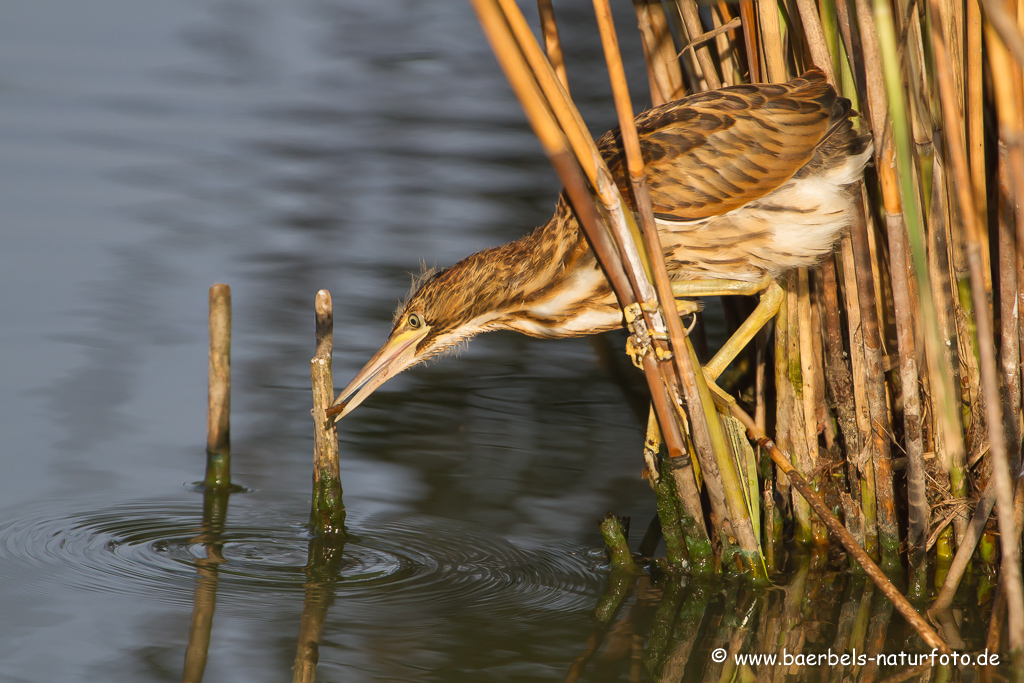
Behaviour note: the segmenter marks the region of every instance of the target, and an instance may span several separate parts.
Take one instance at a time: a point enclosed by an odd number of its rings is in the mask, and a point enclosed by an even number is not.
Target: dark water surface
[[[798,631],[805,599],[829,605],[813,648],[832,646],[842,610],[872,603],[870,590],[839,572],[815,574],[813,593],[792,573],[785,589],[754,595],[734,586],[680,588],[640,581],[609,629],[592,615],[608,585],[596,522],[607,510],[630,516],[641,530],[653,513],[653,496],[640,478],[643,404],[635,376],[618,360],[619,339],[539,342],[510,334],[486,335],[461,354],[394,379],[345,421],[340,435],[345,498],[356,539],[346,547],[332,582],[318,584],[305,572],[312,441],[308,361],[313,351],[313,294],[331,289],[336,307],[335,379],[345,383],[385,338],[393,308],[423,263],[445,265],[477,249],[516,238],[547,219],[558,188],[465,0],[424,2],[324,0],[269,1],[7,0],[0,15],[0,468],[0,681],[178,681],[208,626],[207,681],[289,681],[301,629],[319,622],[319,680],[561,680],[581,670],[584,680],[632,680],[643,670],[663,680],[717,680],[722,669],[704,669],[711,649],[782,613]],[[217,280],[232,284],[234,303],[233,475],[251,491],[209,504],[188,485],[203,476],[208,286]],[[573,92],[596,131],[611,126],[613,114],[588,2],[559,16],[573,70]],[[629,11],[622,7],[622,29],[636,84],[645,84]],[[876,637],[902,643],[904,631],[884,618]]]

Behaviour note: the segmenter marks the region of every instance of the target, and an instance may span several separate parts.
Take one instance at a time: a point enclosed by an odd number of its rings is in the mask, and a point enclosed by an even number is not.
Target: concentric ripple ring
[[[241,597],[257,591],[300,592],[312,581],[323,581],[324,574],[309,571],[311,538],[300,517],[247,496],[233,496],[224,522],[204,526],[199,497],[189,501],[144,500],[112,505],[102,510],[71,512],[56,518],[50,508],[8,510],[7,522],[0,525],[0,580],[17,583],[28,591],[46,585],[37,578],[56,574],[61,583],[78,591],[138,595],[184,605],[192,602],[197,576],[216,576],[218,595]],[[603,581],[602,573],[584,549],[565,546],[526,549],[440,519],[417,516],[413,518],[368,519],[350,523],[353,534],[328,576],[335,594],[371,594],[379,604],[419,602],[472,602],[476,608],[497,612],[532,605],[546,609],[590,609]]]

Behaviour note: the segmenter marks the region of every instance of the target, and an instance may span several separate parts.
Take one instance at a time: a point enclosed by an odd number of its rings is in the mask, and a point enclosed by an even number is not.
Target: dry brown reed
[[[332,364],[333,338],[333,308],[331,294],[326,290],[319,290],[315,298],[316,352],[310,362],[313,399],[312,415],[314,422],[314,458],[313,491],[310,520],[312,531],[319,537],[340,539],[344,538],[346,512],[343,504],[337,435],[335,419],[328,419],[327,411],[334,399]]]
[[[230,415],[231,373],[230,359],[231,337],[231,291],[228,285],[219,283],[211,286],[209,292],[209,350],[208,373],[207,456],[204,486],[208,488],[230,488]]]

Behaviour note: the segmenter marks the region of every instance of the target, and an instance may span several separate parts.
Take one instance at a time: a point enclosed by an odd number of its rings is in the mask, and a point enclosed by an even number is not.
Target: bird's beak
[[[392,335],[385,344],[356,375],[341,393],[327,413],[329,417],[339,420],[350,412],[386,381],[417,362],[417,344],[429,333],[429,328],[414,330],[406,330]]]

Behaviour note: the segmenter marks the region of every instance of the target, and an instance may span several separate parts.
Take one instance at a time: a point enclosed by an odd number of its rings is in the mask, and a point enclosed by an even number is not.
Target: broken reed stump
[[[338,445],[335,420],[325,413],[334,401],[332,366],[333,340],[333,308],[331,294],[326,290],[320,290],[315,297],[316,349],[311,364],[314,430],[314,469],[310,525],[314,537],[309,541],[304,603],[293,671],[293,683],[312,683],[316,678],[320,642],[328,610],[333,599],[332,583],[335,578],[346,540],[345,521],[346,514],[342,499]]]
[[[229,285],[218,283],[211,286],[209,292],[209,342],[207,445],[207,460],[204,486],[209,489],[230,487],[230,359],[231,333],[231,293]]]
[[[311,373],[313,397],[314,440],[314,459],[313,492],[310,519],[310,525],[316,535],[324,537],[345,537],[345,510],[342,499],[342,489],[340,477],[339,454],[335,421],[327,417],[326,410],[333,404],[334,394],[331,362],[333,345],[333,309],[331,295],[327,290],[319,290],[315,300],[316,330],[316,354],[311,360]]]
[[[624,570],[634,574],[644,574],[643,570],[637,565],[632,556],[626,539],[628,520],[609,513],[600,521],[600,529],[608,550],[612,569],[616,571]]]

